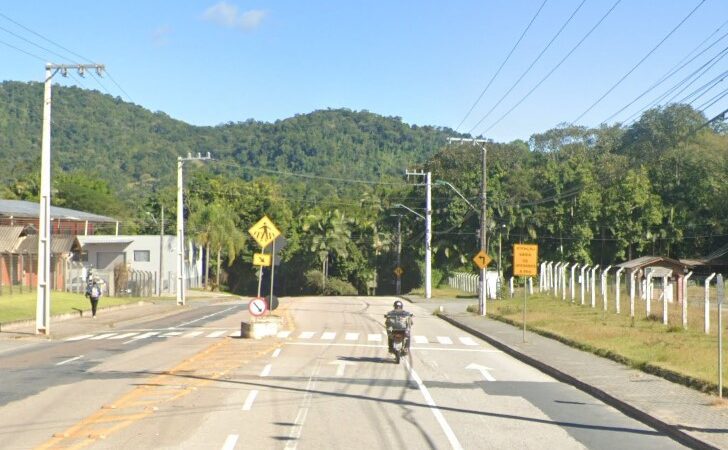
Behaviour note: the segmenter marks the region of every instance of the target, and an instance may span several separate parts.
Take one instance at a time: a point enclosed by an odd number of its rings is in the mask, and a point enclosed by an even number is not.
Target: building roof
[[[75,236],[66,236],[52,235],[50,241],[51,243],[50,254],[65,254],[70,253],[75,245],[79,245]],[[38,235],[30,235],[22,238],[21,239],[14,250],[14,253],[21,254],[38,254]]]
[[[133,236],[100,235],[99,235],[77,235],[79,242],[82,246],[89,244],[124,244],[124,245],[132,243],[134,240]]]
[[[7,253],[13,251],[24,228],[23,226],[0,226],[0,253]]]
[[[689,265],[679,261],[671,258],[659,256],[644,256],[632,260],[626,261],[622,263],[616,265],[616,267],[620,267],[631,270],[653,265],[660,263],[665,263],[674,266],[684,266]]]
[[[39,218],[39,203],[20,200],[10,200],[0,199],[0,216],[8,216],[28,218]],[[119,220],[109,217],[61,207],[51,206],[51,219],[86,221],[100,223],[114,223]]]

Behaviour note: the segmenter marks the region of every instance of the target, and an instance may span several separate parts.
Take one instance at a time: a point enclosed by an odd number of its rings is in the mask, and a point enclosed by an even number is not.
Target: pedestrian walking
[[[90,274],[87,282],[86,297],[90,298],[92,313],[92,318],[96,318],[96,313],[99,300],[102,294],[101,288],[98,282],[92,274]]]

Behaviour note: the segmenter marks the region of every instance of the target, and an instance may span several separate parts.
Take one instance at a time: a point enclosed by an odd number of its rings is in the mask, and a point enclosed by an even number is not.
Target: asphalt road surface
[[[248,321],[247,303],[236,301],[197,307],[167,317],[135,323],[133,327],[84,333],[52,341],[7,348],[0,351],[0,449],[64,448],[133,449],[457,449],[524,448],[665,449],[681,447],[671,439],[570,386],[558,382],[439,319],[422,306],[405,304],[415,314],[411,355],[398,365],[387,352],[383,317],[395,299],[383,297],[309,297],[282,300],[278,313],[288,323],[276,337],[257,340],[239,338],[240,321]]]

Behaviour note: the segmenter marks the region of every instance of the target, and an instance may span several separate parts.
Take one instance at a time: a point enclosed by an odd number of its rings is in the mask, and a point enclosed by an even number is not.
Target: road
[[[276,337],[259,340],[239,339],[240,322],[249,320],[246,302],[236,301],[200,306],[166,317],[137,322],[134,326],[88,333],[8,349],[6,345],[0,355],[0,448],[197,449],[309,449],[336,448],[359,449],[602,448],[667,449],[681,447],[676,442],[576,389],[551,378],[433,316],[424,306],[406,305],[415,315],[411,356],[398,365],[387,353],[383,316],[395,299],[383,297],[307,297],[281,300],[280,314],[288,324]]]

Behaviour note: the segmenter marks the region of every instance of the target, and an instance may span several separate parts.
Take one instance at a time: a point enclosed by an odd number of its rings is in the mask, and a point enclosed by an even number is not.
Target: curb
[[[613,407],[626,415],[643,423],[667,435],[682,444],[695,449],[716,450],[719,448],[693,437],[678,428],[642,411],[602,390],[579,380],[572,376],[556,368],[523,353],[504,343],[464,324],[451,317],[444,314],[437,314],[440,318],[453,325],[484,340],[505,353],[525,363],[562,382],[567,383],[579,389]]]
[[[0,323],[0,333],[4,330],[9,331],[26,326],[34,325],[37,322],[33,319],[28,319],[26,320],[19,320],[2,323]],[[109,312],[152,304],[154,303],[141,300],[139,302],[112,306],[102,307],[97,309],[97,313],[104,312]],[[54,315],[49,318],[55,321],[64,321],[76,318],[82,317],[86,314],[90,314],[90,310],[86,309],[79,309],[74,312]]]

